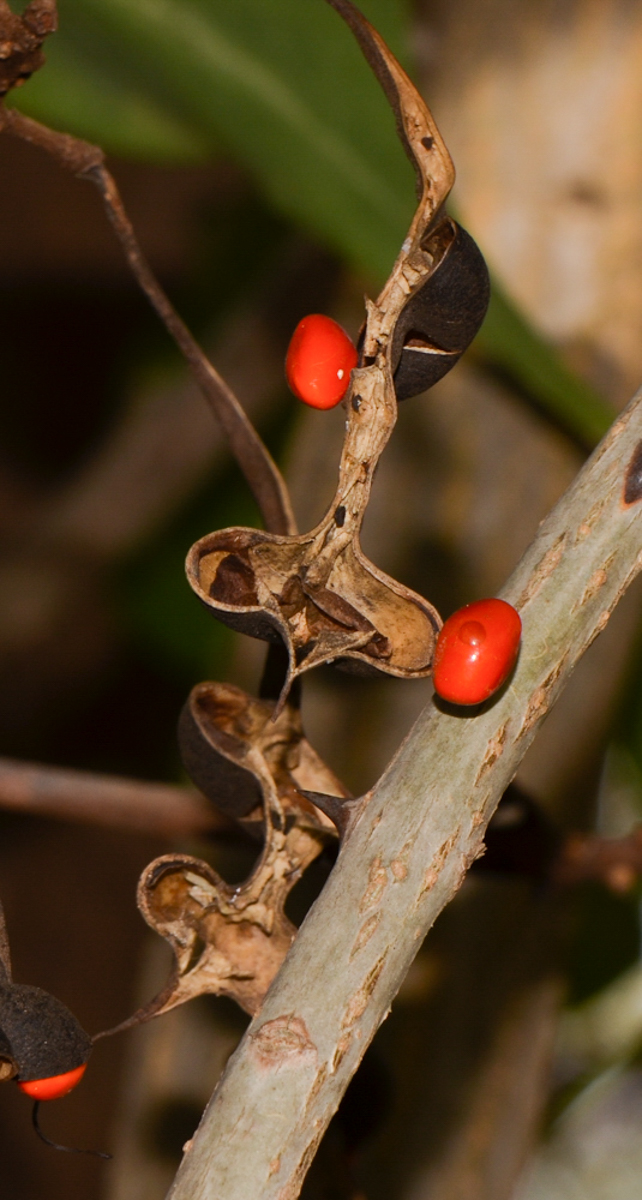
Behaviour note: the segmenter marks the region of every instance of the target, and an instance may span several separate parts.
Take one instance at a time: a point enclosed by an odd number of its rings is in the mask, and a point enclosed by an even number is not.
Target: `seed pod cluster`
[[[187,558],[187,578],[199,598],[221,621],[246,634],[286,646],[289,664],[281,704],[296,677],[328,661],[360,673],[381,672],[403,678],[417,678],[430,674],[440,617],[432,605],[372,564],[361,550],[360,533],[377,464],[395,425],[398,401],[429,387],[456,363],[481,323],[489,297],[488,273],[473,239],[444,213],[443,205],[455,178],[451,159],[427,107],[381,38],[349,0],[329,0],[352,29],[393,106],[402,140],[417,173],[421,202],[389,280],[376,302],[369,301],[358,361],[343,400],[347,412],[346,431],[336,492],[324,518],[314,530],[298,536],[237,527],[209,534],[194,545]],[[351,346],[343,331],[327,318],[312,315],[297,328],[288,356],[288,376],[295,392],[321,408],[336,403],[354,358]]]
[[[207,534],[191,546],[186,563],[187,580],[200,600],[223,624],[268,643],[268,663],[280,663],[260,701],[227,684],[203,683],[193,690],[181,717],[179,733],[183,762],[192,779],[221,810],[250,829],[264,831],[264,847],[250,878],[234,889],[207,864],[185,855],[165,855],[148,866],[139,883],[138,905],[146,921],[170,943],[174,954],[174,970],[164,990],[124,1025],[155,1016],[204,991],[233,996],[246,1011],[255,1014],[296,932],[283,911],[288,891],[327,842],[345,834],[362,801],[353,800],[304,738],[298,707],[299,676],[323,664],[408,679],[429,676],[442,621],[431,603],[382,571],[362,552],[360,534],[376,468],[396,423],[398,402],[430,387],[455,364],[479,328],[489,299],[488,273],[476,243],[445,213],[444,204],[454,181],[453,164],[428,108],[383,41],[350,0],[328,0],[351,28],[394,109],[401,140],[416,170],[419,195],[418,209],[388,281],[376,301],[367,300],[365,326],[357,349],[337,323],[316,313],[302,321],[295,332],[286,363],[287,379],[298,398],[318,409],[345,404],[346,427],[335,495],[317,527],[299,535],[292,520],[271,521],[264,505],[267,529],[234,527]]]
[[[138,890],[138,906],[146,922],[171,944],[175,965],[163,991],[119,1028],[156,1016],[204,992],[231,996],[246,1012],[256,1013],[297,932],[283,910],[287,896],[309,864],[337,837],[333,822],[309,799],[310,794],[334,795],[338,803],[349,795],[304,737],[299,708],[287,702],[273,721],[274,701],[254,699],[233,685],[205,681],[194,688],[180,717],[179,736],[183,759],[194,781],[220,810],[240,821],[252,835],[264,835],[264,847],[250,878],[238,887],[227,884],[207,863],[187,855],[165,855],[153,861],[142,874]]]

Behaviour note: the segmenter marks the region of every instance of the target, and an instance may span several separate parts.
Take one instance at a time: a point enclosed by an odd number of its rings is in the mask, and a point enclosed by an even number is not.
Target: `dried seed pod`
[[[265,829],[265,847],[250,878],[238,888],[227,884],[207,863],[187,855],[165,855],[148,865],[139,882],[138,905],[146,922],[170,943],[176,960],[170,979],[161,994],[119,1026],[118,1030],[159,1015],[204,992],[231,996],[246,1012],[256,1012],[297,931],[283,912],[288,893],[327,842],[337,840],[333,823],[306,797],[307,790],[345,797],[349,794],[304,738],[299,710],[289,703],[273,721],[274,702],[253,699],[232,685],[207,682],[194,688],[180,718],[179,735],[183,759],[192,778],[221,810],[241,820],[255,832]]]
[[[17,1067],[17,1082],[51,1079],[85,1065],[92,1050],[92,1042],[70,1010],[52,995],[35,986],[14,984],[9,982],[0,987],[0,1028],[10,1048],[10,1054]]]
[[[238,820],[262,821],[265,800],[274,790],[278,798],[277,822],[282,818],[288,826],[295,822],[299,828],[309,830],[315,837],[333,835],[333,827],[304,796],[307,790],[328,792],[346,798],[349,794],[334,774],[319,757],[305,737],[299,708],[289,703],[273,721],[274,701],[254,699],[232,684],[204,682],[193,688],[180,716],[178,733],[182,760],[192,780],[221,811]]]
[[[445,218],[439,229],[440,234],[452,233],[436,271],[412,293],[399,316],[394,330],[392,356],[395,392],[398,401],[409,398],[431,387],[453,367],[479,330],[487,310],[490,296],[490,282],[485,262],[476,244],[467,232],[450,218]]]
[[[226,625],[269,642],[282,640],[288,650],[289,668],[284,695],[295,677],[328,660],[350,661],[357,669],[410,677],[429,673],[435,639],[441,625],[438,613],[428,602],[376,568],[364,555],[359,544],[359,531],[378,454],[367,455],[374,437],[381,432],[387,441],[387,429],[377,424],[369,391],[373,372],[356,371],[353,375],[366,377],[344,449],[339,489],[326,519],[310,533],[294,539],[239,527],[208,535],[193,546],[186,562],[187,577],[196,594]],[[387,392],[394,404],[391,380]]]
[[[63,1003],[39,987],[13,983],[11,975],[11,968],[3,909],[0,904],[0,1079],[15,1078],[21,1085],[36,1081],[49,1081],[67,1073],[83,1069],[91,1053],[92,1042],[75,1017]],[[65,1093],[54,1088],[59,1096]]]

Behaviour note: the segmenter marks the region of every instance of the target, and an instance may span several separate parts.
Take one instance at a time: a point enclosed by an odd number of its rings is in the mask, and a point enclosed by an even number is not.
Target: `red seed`
[[[297,326],[291,339],[286,358],[286,373],[288,384],[294,395],[312,407],[325,410],[336,406],[343,398],[348,388],[352,369],[357,365],[358,357],[354,344],[340,325],[329,317],[319,314],[312,314],[302,319]]]
[[[85,1063],[80,1066],[65,1073],[41,1079],[22,1081],[18,1081],[19,1089],[35,1100],[44,1101],[60,1098],[69,1093],[80,1081],[86,1069],[87,1064]]]
[[[459,705],[476,705],[486,700],[503,685],[515,665],[521,638],[521,619],[513,607],[502,599],[491,598],[472,603],[456,611],[444,624],[438,638],[434,656],[433,679],[435,690],[443,699]]]

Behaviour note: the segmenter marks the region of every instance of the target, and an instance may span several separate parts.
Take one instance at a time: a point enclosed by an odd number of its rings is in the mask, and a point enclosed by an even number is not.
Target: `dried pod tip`
[[[501,687],[510,674],[516,662],[520,644],[522,627],[519,615],[511,605],[500,599],[492,598],[477,601],[457,610],[445,623],[438,637],[434,658],[433,679],[435,690],[442,699],[458,705],[476,705],[485,701]]]
[[[343,398],[348,388],[352,369],[357,365],[358,357],[355,346],[343,328],[331,318],[321,314],[313,314],[303,318],[297,326],[291,339],[286,358],[286,375],[289,387],[296,397],[312,407],[323,410],[335,407]]]

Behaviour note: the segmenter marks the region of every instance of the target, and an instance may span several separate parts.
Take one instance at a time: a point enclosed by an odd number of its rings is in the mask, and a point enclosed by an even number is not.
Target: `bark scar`
[[[567,533],[564,532],[558,536],[551,546],[546,552],[533,572],[529,581],[515,606],[520,611],[530,602],[557,567],[563,556],[567,542]]]
[[[529,700],[518,737],[522,737],[546,714],[551,703],[551,697],[558,679],[565,672],[568,655],[566,654],[550,673],[541,685],[534,692]]]
[[[579,600],[573,607],[571,611],[577,611],[595,596],[607,582],[609,571],[616,556],[613,552],[608,558],[603,565],[594,572],[587,585],[584,592]]]
[[[388,877],[381,856],[377,855],[373,860],[370,867],[367,886],[359,906],[359,912],[364,913],[369,909],[375,907],[379,904],[388,884]]]
[[[304,1065],[317,1061],[317,1050],[310,1038],[304,1021],[292,1013],[266,1022],[256,1034],[251,1035],[251,1051],[261,1067],[270,1070],[276,1070],[283,1066],[288,1067]]]
[[[475,787],[479,784],[482,778],[501,756],[506,742],[509,722],[506,722],[497,732],[488,745],[486,753],[475,780]]]
[[[423,884],[414,906],[415,910],[419,907],[426,894],[432,890],[447,859],[462,833],[460,824],[451,835],[440,845],[424,875]]]
[[[382,915],[381,910],[374,913],[364,922],[359,931],[356,938],[350,954],[350,960],[366,945],[375,932],[380,922]]]
[[[342,1021],[342,1027],[346,1029],[351,1027],[364,1013],[386,961],[387,954],[384,954],[372,967],[361,986],[354,995],[348,1005]]]

